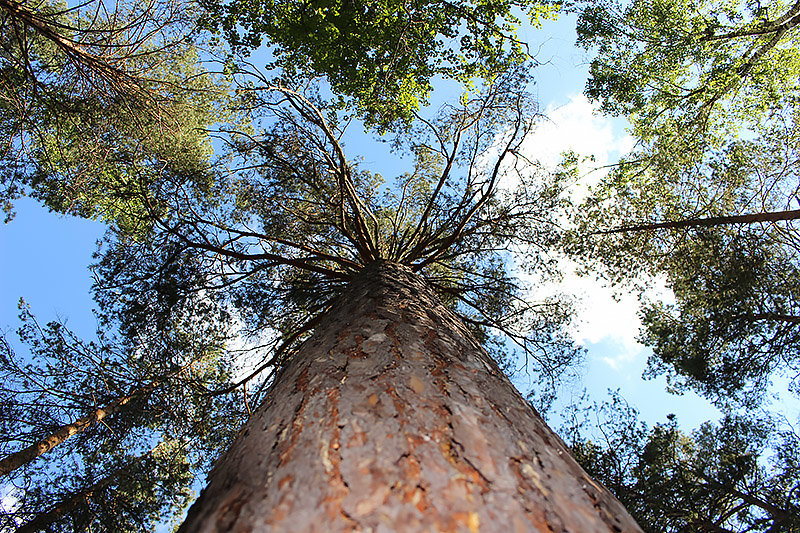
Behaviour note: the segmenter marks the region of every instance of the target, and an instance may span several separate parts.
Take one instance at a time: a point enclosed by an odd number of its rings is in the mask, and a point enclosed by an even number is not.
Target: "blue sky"
[[[105,230],[105,226],[99,222],[53,214],[33,200],[27,198],[16,201],[15,208],[17,214],[14,220],[0,228],[0,318],[0,327],[6,332],[15,329],[19,312],[17,305],[21,296],[43,323],[58,318],[67,320],[70,327],[82,335],[91,336],[95,330],[95,322],[91,311],[93,303],[89,290],[91,283],[91,274],[88,268],[92,261],[92,255],[97,248],[96,243]]]

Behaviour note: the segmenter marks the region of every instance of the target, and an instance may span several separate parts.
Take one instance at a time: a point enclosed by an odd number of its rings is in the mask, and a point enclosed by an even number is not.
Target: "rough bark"
[[[362,272],[277,379],[270,394],[211,473],[209,484],[192,508],[180,531],[222,532],[290,531],[294,532],[391,531],[572,532],[641,531],[612,493],[591,479],[574,461],[563,442],[551,431],[464,327],[438,300],[423,279],[397,264],[375,264]]]

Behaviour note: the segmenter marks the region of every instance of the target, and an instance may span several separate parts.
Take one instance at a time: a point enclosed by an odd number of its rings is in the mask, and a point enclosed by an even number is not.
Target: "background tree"
[[[117,531],[153,530],[166,513],[181,511],[193,497],[189,488],[194,477],[192,465],[186,460],[186,452],[180,442],[166,441],[138,457],[132,457],[122,454],[99,463],[86,462],[84,470],[73,474],[68,483],[59,485],[60,491],[47,490],[46,486],[29,487],[15,504],[15,508],[4,515],[3,527],[20,532],[51,531],[83,531],[95,528]]]
[[[682,246],[672,252],[671,286],[678,303],[674,306],[649,304],[643,308],[644,341],[653,347],[656,355],[650,359],[648,372],[652,374],[665,373],[669,376],[681,376],[678,387],[689,385],[715,399],[720,404],[741,403],[752,406],[764,395],[774,377],[783,375],[790,380],[796,379],[798,334],[797,304],[798,286],[796,258],[774,242],[769,235],[718,229],[695,234],[695,246]]]
[[[578,25],[579,43],[597,50],[586,91],[590,97],[602,100],[603,111],[628,117],[638,144],[631,154],[622,159],[579,210],[579,232],[586,237],[575,239],[574,257],[606,266],[605,275],[614,282],[635,279],[642,274],[665,274],[677,298],[674,307],[646,304],[644,341],[655,349],[648,373],[671,373],[674,385],[691,385],[719,402],[757,402],[771,377],[781,375],[795,380],[797,363],[795,343],[797,236],[792,219],[778,221],[762,214],[792,211],[797,201],[798,150],[797,17],[800,5],[669,1],[657,2],[640,1],[626,6],[611,2],[583,6]],[[746,215],[756,218],[749,224],[738,223],[739,219],[712,225],[688,223]],[[607,232],[630,227],[640,231]]]
[[[541,20],[555,16],[559,5],[550,3],[511,0],[435,2],[428,1],[408,3],[395,0],[312,2],[269,1],[260,3],[257,10],[247,2],[234,0],[227,2],[200,2],[206,11],[201,23],[224,38],[233,54],[246,54],[265,45],[272,57],[265,70],[278,69],[278,84],[302,78],[325,76],[335,96],[350,100],[355,112],[369,123],[384,128],[410,121],[432,91],[432,79],[438,76],[466,83],[479,79],[489,79],[530,58],[526,44],[516,37],[520,13],[537,27]],[[236,69],[236,61],[229,66]]]
[[[57,3],[11,0],[0,3],[0,27],[2,31],[0,66],[3,81],[0,85],[0,125],[4,139],[0,152],[2,198],[8,218],[12,216],[13,200],[21,195],[33,195],[51,209],[64,213],[116,222],[120,225],[133,224],[131,212],[142,208],[131,203],[142,183],[158,179],[166,172],[189,174],[203,186],[202,168],[211,152],[205,128],[222,117],[218,113],[222,88],[198,62],[197,40],[191,40],[198,11],[191,3],[156,0],[152,2],[87,2],[71,7]]]
[[[209,391],[229,379],[230,364],[224,351],[225,324],[196,302],[193,309],[171,310],[172,323],[159,325],[158,334],[148,338],[146,328],[128,323],[137,333],[126,338],[115,334],[102,334],[96,342],[83,342],[57,321],[42,328],[23,306],[23,324],[19,334],[31,357],[19,357],[5,341],[0,356],[3,443],[0,451],[3,483],[10,496],[11,505],[3,510],[3,527],[28,531],[73,531],[101,527],[128,532],[152,528],[167,515],[178,512],[192,499],[191,486],[197,476],[207,470],[216,451],[225,445],[245,413],[237,407],[242,398],[210,396]]]
[[[667,422],[649,428],[638,420],[638,413],[617,394],[612,394],[611,401],[576,409],[564,433],[576,458],[589,473],[610,488],[637,520],[644,530],[656,532],[705,531],[712,532],[797,531],[800,526],[799,478],[797,464],[798,435],[789,428],[780,429],[775,419],[727,415],[717,423],[706,423],[689,435],[679,430],[673,414]]]

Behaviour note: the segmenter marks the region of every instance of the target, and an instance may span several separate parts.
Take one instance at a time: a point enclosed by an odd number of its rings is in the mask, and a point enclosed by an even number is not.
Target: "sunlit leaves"
[[[2,9],[3,53],[0,63],[6,81],[0,84],[0,127],[4,135],[0,158],[3,199],[7,213],[11,213],[13,199],[23,194],[37,197],[51,209],[80,216],[98,218],[135,232],[145,229],[141,221],[149,210],[158,208],[148,203],[149,189],[167,174],[191,176],[202,189],[208,176],[204,169],[211,151],[206,128],[225,117],[220,108],[224,88],[200,67],[198,52],[185,38],[192,29],[193,7],[166,0],[145,4],[118,2],[114,12],[107,12],[92,2],[70,9],[50,5],[10,4]]]
[[[677,298],[674,310],[652,305],[644,314],[647,330],[643,337],[655,350],[650,371],[676,372],[710,396],[724,402],[746,390],[762,391],[772,376],[791,372],[797,362],[794,348],[797,281],[797,234],[792,222],[710,227],[702,231],[691,227],[604,234],[602,230],[653,223],[796,209],[800,145],[798,118],[800,67],[798,4],[675,0],[643,0],[624,5],[612,1],[584,6],[578,27],[580,43],[596,51],[586,94],[601,101],[604,111],[628,117],[638,142],[634,150],[613,169],[576,214],[583,238],[575,240],[574,254],[605,267],[604,274],[615,283],[636,279],[642,274],[665,275]]]
[[[201,2],[208,11],[203,24],[220,32],[229,43],[234,52],[249,52],[266,43],[273,58],[267,67],[279,69],[284,80],[296,83],[298,77],[325,75],[336,97],[353,99],[358,113],[370,123],[384,128],[398,121],[407,123],[429,94],[436,75],[465,82],[477,77],[489,79],[524,59],[526,48],[515,36],[520,10],[536,25],[541,18],[553,17],[557,9],[555,4],[522,1],[494,0],[443,2],[407,2],[396,0],[369,1],[301,2],[274,0],[258,3],[237,0],[226,3]]]

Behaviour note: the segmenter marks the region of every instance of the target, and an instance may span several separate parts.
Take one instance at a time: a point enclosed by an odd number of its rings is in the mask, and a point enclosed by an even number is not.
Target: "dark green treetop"
[[[565,437],[579,463],[596,479],[608,487],[622,502],[644,530],[652,533],[703,532],[729,533],[795,531],[800,527],[800,479],[798,465],[800,438],[790,427],[769,416],[761,417],[726,415],[717,423],[708,422],[689,434],[679,430],[675,416],[669,414],[667,422],[650,427],[638,420],[638,413],[615,392],[609,402],[573,412],[574,416],[565,431]]]
[[[743,404],[754,407],[766,393],[774,378],[786,379],[795,389],[800,356],[798,352],[800,327],[800,282],[797,257],[775,242],[776,237],[770,232],[724,230],[720,228],[696,233],[673,250],[670,259],[670,284],[676,298],[676,304],[649,303],[643,309],[644,332],[641,339],[655,350],[649,361],[647,375],[667,374],[679,390],[690,385],[721,405]]]
[[[41,327],[24,305],[19,335],[29,356],[18,355],[5,337],[0,348],[0,363],[3,441],[0,445],[0,474],[10,499],[0,516],[4,528],[20,527],[22,531],[80,531],[99,527],[117,531],[138,531],[151,528],[165,517],[178,512],[192,500],[191,485],[197,477],[207,471],[214,456],[226,446],[244,415],[235,396],[215,397],[208,394],[228,381],[234,369],[225,352],[226,318],[195,299],[160,320],[158,335],[146,337],[147,329],[139,326],[136,337],[106,333],[91,342],[84,342],[58,321]]]

